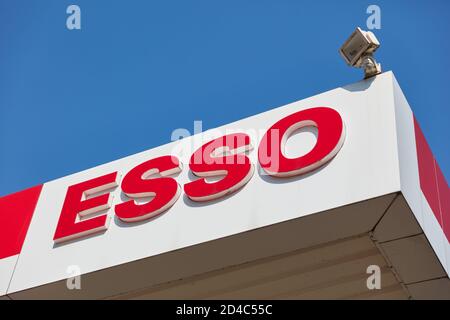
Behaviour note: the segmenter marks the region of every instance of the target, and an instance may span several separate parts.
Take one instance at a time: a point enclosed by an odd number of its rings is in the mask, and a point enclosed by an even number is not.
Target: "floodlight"
[[[381,73],[381,65],[377,63],[373,55],[375,51],[379,48],[380,44],[379,42],[373,33],[369,31],[365,31],[358,27],[340,48],[340,53],[348,65],[359,68],[363,68],[365,73],[365,79]]]

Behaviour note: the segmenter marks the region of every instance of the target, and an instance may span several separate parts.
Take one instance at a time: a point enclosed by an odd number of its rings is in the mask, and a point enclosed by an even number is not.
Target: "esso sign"
[[[133,168],[119,181],[120,174],[116,171],[73,185],[68,188],[53,240],[59,243],[99,232],[108,228],[110,218],[107,213],[110,208],[114,208],[114,212],[118,219],[126,223],[142,221],[159,215],[173,206],[183,191],[192,201],[201,202],[209,201],[222,197],[243,187],[252,177],[255,169],[245,152],[249,152],[252,148],[250,136],[243,133],[234,133],[209,141],[193,153],[189,161],[189,169],[198,179],[180,186],[176,179],[170,176],[182,170],[182,166],[177,156],[165,155],[145,161]],[[264,172],[270,176],[282,178],[301,175],[318,168],[333,158],[343,145],[345,137],[345,127],[339,112],[327,107],[317,107],[300,111],[287,116],[274,124],[267,130],[258,147],[258,162]],[[315,145],[307,154],[294,158],[289,158],[284,155],[284,147],[288,139],[296,130],[311,126],[316,127],[318,133]],[[109,192],[120,184],[121,191],[130,199],[124,202],[113,198]],[[205,179],[212,177],[222,177],[218,181],[210,182]]]

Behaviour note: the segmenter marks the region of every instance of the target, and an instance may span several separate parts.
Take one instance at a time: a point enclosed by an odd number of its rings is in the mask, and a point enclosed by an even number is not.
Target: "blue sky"
[[[348,68],[338,54],[337,49],[357,25],[365,28],[368,4],[380,5],[382,29],[375,32],[383,45],[376,54],[386,70],[393,70],[418,119],[448,182],[450,177],[449,124],[450,116],[449,58],[450,2],[445,0],[417,1],[366,1],[210,0],[174,1],[73,0],[0,0],[0,196],[169,142],[172,130],[178,127],[193,130],[193,120],[202,120],[204,129],[212,128],[340,86],[360,80],[363,71]],[[82,30],[69,31],[66,27],[66,7],[74,3],[81,7]]]

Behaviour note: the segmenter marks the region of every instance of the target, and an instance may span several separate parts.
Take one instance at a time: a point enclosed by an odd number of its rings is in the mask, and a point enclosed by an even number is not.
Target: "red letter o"
[[[345,138],[345,126],[339,113],[333,109],[326,107],[317,107],[300,111],[290,115],[276,122],[265,134],[260,144],[258,152],[258,159],[263,170],[272,176],[281,177],[287,177],[299,175],[316,169],[332,159],[337,153],[343,145]],[[293,132],[301,128],[311,126],[317,127],[318,133],[317,141],[313,149],[305,155],[295,158],[288,158],[283,155],[284,146],[286,141]]]

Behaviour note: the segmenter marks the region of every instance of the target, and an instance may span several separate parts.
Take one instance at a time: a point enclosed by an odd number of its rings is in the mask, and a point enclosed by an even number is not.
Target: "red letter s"
[[[202,178],[191,182],[184,185],[184,191],[191,200],[196,201],[206,201],[218,198],[237,190],[246,184],[252,176],[254,171],[253,165],[245,154],[237,154],[251,149],[250,138],[247,134],[240,133],[223,136],[207,143],[197,150],[191,157],[189,166],[192,172],[197,176]],[[216,182],[210,183],[206,181],[206,177],[222,176],[225,175],[222,179]]]
[[[145,162],[137,166],[127,173],[123,180],[121,187],[123,192],[129,197],[135,199],[142,198],[153,197],[151,200],[143,204],[137,204],[133,199],[115,206],[115,212],[119,219],[125,222],[136,222],[151,218],[160,214],[171,207],[176,201],[180,195],[181,189],[175,179],[166,176],[177,173],[181,170],[180,163],[176,157],[168,156],[163,156]],[[154,178],[149,177],[159,172],[162,177]]]

